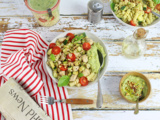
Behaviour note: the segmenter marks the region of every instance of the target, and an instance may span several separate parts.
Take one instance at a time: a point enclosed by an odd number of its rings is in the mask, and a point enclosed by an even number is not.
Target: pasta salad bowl
[[[67,88],[74,89],[82,89],[90,86],[96,83],[105,73],[107,68],[108,62],[108,53],[104,43],[98,37],[92,33],[88,31],[80,30],[73,30],[65,32],[64,32],[53,39],[50,44],[47,51],[46,52],[44,60],[46,71],[47,69],[48,73],[53,80],[54,82],[58,83],[59,88],[60,87],[63,86]],[[98,61],[95,61],[93,60],[94,65],[93,63],[92,66],[90,62],[92,58],[92,56],[98,55],[97,50],[93,49],[96,45],[101,46],[102,50],[103,48],[104,59],[104,63],[103,67],[100,71],[99,78],[97,73],[93,70],[93,68],[97,69],[96,66],[97,62],[99,63],[99,59],[98,56],[95,57],[96,60],[98,59]],[[77,42],[77,39],[72,39],[72,41],[69,41],[71,39],[67,37],[63,42],[63,38],[70,34],[70,33],[74,34],[76,38],[80,37],[85,34],[85,39],[91,39],[93,43],[92,44],[89,50],[84,51],[84,43],[88,43],[86,42],[82,43],[83,45],[81,45],[81,43],[83,40],[83,38],[81,38],[81,42],[79,40],[79,43],[74,43],[72,42]],[[52,54],[54,54],[54,49],[59,46],[61,50],[60,55],[61,55],[56,61],[56,59],[58,55],[55,55],[55,57],[54,61],[51,61]],[[76,50],[83,50],[82,55],[78,56],[78,53],[77,55]],[[86,86],[82,81],[85,81],[81,79],[83,78],[87,78],[88,82]],[[91,56],[88,56],[88,61],[87,63],[84,58],[84,55],[86,58],[86,55],[90,55],[91,52]],[[63,83],[61,82],[66,81],[69,77],[69,81],[68,84]],[[55,44],[56,47],[50,48],[51,44]],[[68,45],[71,45],[68,49],[67,51],[67,44]],[[76,58],[73,63],[73,61],[72,61],[75,56]],[[72,77],[76,75],[77,75],[75,80],[72,80],[76,77]],[[68,39],[68,42],[65,44],[66,40],[67,39]],[[51,55],[50,53],[50,49],[52,50]],[[72,43],[73,45],[73,50],[72,52]],[[53,63],[55,65],[50,65]],[[90,71],[88,75],[88,70]],[[77,49],[76,46],[76,45],[78,45]],[[65,56],[65,57],[62,56],[62,54]],[[89,66],[88,68],[88,62],[89,63]],[[55,76],[55,72],[56,70],[56,74]],[[96,75],[94,74],[92,73],[96,73]],[[79,47],[82,46],[82,48]],[[60,43],[58,42],[61,41]],[[72,55],[75,54],[74,56]],[[64,59],[62,60],[63,57]],[[78,79],[78,84],[77,82]],[[72,68],[72,72],[71,70]],[[63,77],[63,81],[62,80]]]
[[[110,5],[111,11],[115,18],[121,23],[129,27],[136,28],[140,28],[144,27],[145,28],[153,26],[159,22],[160,20],[160,18],[159,18],[151,13],[151,10],[159,14],[160,14],[160,11],[157,10],[156,7],[157,4],[152,1],[148,0],[146,0],[147,5],[143,3],[143,0],[138,0],[134,2],[132,2],[125,0],[110,0]]]

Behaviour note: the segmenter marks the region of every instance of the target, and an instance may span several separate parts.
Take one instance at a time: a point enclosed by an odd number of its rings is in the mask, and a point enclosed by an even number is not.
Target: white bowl
[[[96,78],[96,80],[92,82],[88,82],[90,83],[86,86],[76,87],[64,86],[67,88],[75,89],[79,89],[84,88],[90,86],[98,81],[105,73],[107,69],[108,61],[108,53],[104,43],[95,35],[88,31],[80,30],[70,30],[72,31],[68,31],[61,34],[54,38],[51,42],[51,43],[55,43],[57,39],[62,37],[66,36],[67,33],[71,33],[78,34],[83,33],[85,32],[87,36],[87,37],[91,38],[94,42],[99,42],[100,44],[101,45],[102,45],[106,54],[105,61],[104,59],[105,64],[104,67],[100,72],[100,77],[98,78]],[[52,70],[46,63],[45,65],[47,70],[50,76],[54,81],[58,83],[58,80],[57,79],[53,77]],[[47,61],[47,53],[45,56],[45,64]]]
[[[153,22],[152,23],[152,24],[145,26],[133,26],[129,24],[126,23],[119,18],[118,18],[114,12],[111,7],[112,0],[110,0],[110,1],[109,5],[112,13],[117,20],[121,23],[129,27],[136,28],[147,28],[153,26],[159,22],[160,20],[160,18],[159,18]]]

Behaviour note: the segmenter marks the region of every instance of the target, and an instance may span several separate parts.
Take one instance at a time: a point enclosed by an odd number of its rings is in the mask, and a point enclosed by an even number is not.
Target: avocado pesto
[[[121,85],[121,90],[122,94],[126,97],[125,98],[131,101],[135,101],[141,96],[142,92],[145,97],[147,94],[148,88],[146,84],[145,80],[140,77],[135,76],[131,75],[129,76],[125,79]]]
[[[98,50],[102,53],[103,57],[104,59],[106,55],[106,54],[103,47],[98,43],[95,43],[91,48],[91,49],[87,51],[87,54],[89,58],[89,61],[88,62],[91,66],[92,71],[96,72],[97,74],[98,72],[98,71],[100,67],[100,66],[97,50]],[[104,63],[103,62],[102,69],[104,67]]]

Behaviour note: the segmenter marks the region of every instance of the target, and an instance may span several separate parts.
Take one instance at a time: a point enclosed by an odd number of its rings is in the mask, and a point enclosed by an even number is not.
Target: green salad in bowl
[[[118,20],[126,25],[138,27],[144,27],[153,25],[157,23],[160,19],[151,12],[153,11],[159,14],[160,14],[160,0],[111,0],[110,2],[110,6],[113,14]]]
[[[69,32],[62,35],[54,40],[49,46],[47,53],[47,57],[46,61],[49,73],[52,78],[57,82],[59,87],[63,86],[76,87],[87,86],[96,81],[99,69],[100,69],[99,57],[98,56],[97,50],[99,50],[103,55],[104,62],[103,67],[106,68],[107,62],[107,53],[106,49],[101,41],[91,33],[87,32],[78,32],[72,31],[74,32]],[[105,73],[105,70],[102,69],[102,73],[101,75]],[[92,38],[89,37],[91,36]]]

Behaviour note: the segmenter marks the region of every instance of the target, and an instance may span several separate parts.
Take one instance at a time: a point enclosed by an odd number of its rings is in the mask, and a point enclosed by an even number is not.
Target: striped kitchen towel
[[[69,96],[68,95],[66,88],[62,87],[57,87],[57,83],[54,82],[47,72],[43,60],[44,56],[45,56],[48,44],[39,34],[34,31],[27,29],[20,29],[16,30],[10,30],[6,32],[1,48],[1,57],[0,82],[0,86],[11,77],[13,77],[26,91],[31,96],[32,96],[53,120],[72,120],[72,115],[71,106],[67,104],[61,103],[56,103],[53,105],[40,104],[40,96],[52,96],[56,99],[65,99]],[[1,114],[0,116],[0,120],[4,120],[3,116]]]

